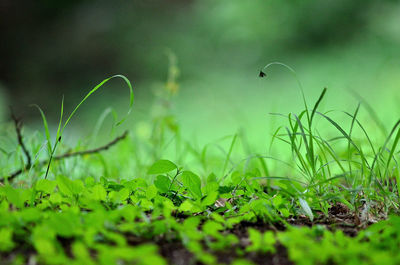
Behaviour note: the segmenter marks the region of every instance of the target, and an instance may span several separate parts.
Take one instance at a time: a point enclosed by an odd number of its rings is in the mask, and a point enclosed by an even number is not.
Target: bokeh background
[[[12,106],[19,115],[23,116],[26,123],[38,124],[40,113],[28,106],[33,103],[40,105],[48,116],[51,123],[57,123],[62,96],[64,95],[66,112],[70,111],[89,90],[102,80],[114,74],[124,74],[133,82],[135,93],[135,108],[125,127],[137,126],[133,130],[146,135],[146,126],[143,122],[153,113],[159,89],[166,88],[177,92],[171,101],[173,105],[169,111],[174,114],[184,136],[202,144],[236,132],[241,128],[246,130],[250,142],[255,146],[264,145],[265,141],[276,128],[279,118],[267,114],[271,112],[297,112],[302,109],[302,102],[296,80],[287,69],[279,66],[270,67],[264,79],[258,78],[258,71],[267,63],[277,61],[285,63],[295,70],[310,104],[315,101],[323,88],[328,87],[326,99],[320,107],[324,110],[343,110],[353,112],[360,100],[354,91],[374,108],[379,118],[390,128],[398,118],[400,111],[400,1],[351,0],[302,1],[262,0],[113,0],[54,0],[0,0],[0,117],[3,122],[9,119],[8,106]],[[92,130],[98,118],[107,107],[113,107],[121,114],[127,109],[129,93],[122,81],[113,80],[83,106],[72,125],[75,134]],[[370,119],[364,110],[366,122]]]

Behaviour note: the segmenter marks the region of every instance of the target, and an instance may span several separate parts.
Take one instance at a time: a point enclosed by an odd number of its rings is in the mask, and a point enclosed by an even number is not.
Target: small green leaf
[[[146,198],[149,200],[153,199],[157,194],[157,188],[153,185],[152,185],[148,187],[146,191]]]
[[[5,195],[7,200],[18,208],[23,208],[25,203],[25,202],[29,200],[32,194],[31,190],[20,189],[14,188],[8,185],[3,187],[3,191]]]
[[[158,175],[155,180],[154,183],[154,184],[161,193],[165,193],[169,191],[169,188],[171,184],[171,180],[166,176],[162,175]]]
[[[312,222],[314,217],[312,211],[307,202],[307,201],[301,198],[299,198],[299,201],[302,208],[305,213],[310,219]]]
[[[209,235],[214,236],[218,236],[221,229],[222,231],[224,227],[219,223],[211,220],[209,220],[204,223],[202,228],[203,232]]]
[[[57,177],[57,184],[60,191],[62,193],[67,196],[71,196],[80,194],[83,191],[84,187],[83,182],[80,180],[75,180],[73,181],[66,177],[61,175]]]
[[[15,245],[12,238],[13,238],[13,231],[11,227],[8,228],[6,227],[0,229],[0,243],[1,241],[0,247],[0,251],[5,251],[3,252],[9,251],[13,249]]]
[[[193,196],[197,198],[201,198],[202,197],[201,186],[201,181],[199,177],[197,175],[190,171],[184,171],[182,174],[182,180],[183,184]]]
[[[246,251],[251,252],[260,250],[260,249],[262,245],[262,233],[256,229],[250,228],[248,230],[249,235],[249,239],[251,243],[251,245],[246,248]]]
[[[61,193],[52,193],[49,198],[49,201],[54,204],[60,204],[62,202],[62,198],[60,194]]]
[[[219,187],[220,187],[218,183],[213,181],[214,182],[207,182],[205,186],[204,187],[203,191],[207,194],[217,191],[218,191]]]
[[[177,166],[172,162],[168,160],[160,160],[156,162],[149,168],[148,173],[149,174],[162,174],[167,173],[173,170],[177,169]]]
[[[207,183],[210,182],[217,182],[217,176],[213,173],[211,173],[207,178]]]
[[[55,187],[57,183],[55,181],[51,181],[46,179],[40,179],[40,180],[36,182],[36,190],[44,192],[48,194],[52,193],[53,192]]]
[[[71,237],[71,236],[80,234],[82,232],[81,227],[82,223],[81,222],[80,216],[75,214],[71,212],[60,212],[56,213],[52,213],[46,223],[56,234],[62,236],[67,237]]]
[[[193,204],[189,201],[191,200],[185,200],[179,207],[179,211],[185,212],[183,211],[189,211],[193,208]]]
[[[84,181],[86,186],[87,187],[91,187],[95,185],[95,179],[92,177],[87,177],[87,179],[86,177]]]
[[[263,235],[263,240],[262,251],[265,252],[270,252],[274,253],[275,251],[275,247],[276,241],[275,234],[271,231],[266,231]]]
[[[92,198],[97,201],[105,201],[106,199],[107,193],[103,186],[100,184],[96,184],[92,189]]]
[[[202,200],[201,204],[202,206],[206,206],[213,205],[217,199],[219,194],[217,191],[214,191],[210,193]]]

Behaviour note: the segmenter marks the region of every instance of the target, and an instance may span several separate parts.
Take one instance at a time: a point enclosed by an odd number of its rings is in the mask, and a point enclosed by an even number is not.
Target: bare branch
[[[53,157],[54,160],[60,160],[72,157],[87,155],[89,155],[97,153],[108,150],[110,148],[127,137],[129,131],[125,131],[124,133],[105,145],[99,147],[94,149],[85,150],[83,151],[71,152],[69,151],[61,155]],[[8,179],[9,181],[13,179],[22,173],[24,169],[20,169],[12,173],[7,177]],[[36,165],[39,167],[43,166],[49,163],[49,160],[43,160],[45,161],[41,161]],[[1,177],[0,181],[3,181],[6,177]]]
[[[18,141],[19,146],[20,145],[27,160],[27,165],[26,163],[25,169],[29,169],[31,166],[31,158],[30,154],[25,145],[23,139],[21,130],[22,128],[22,124],[21,119],[16,117],[12,109],[11,107],[11,117],[14,122],[16,132]]]
[[[57,156],[54,157],[55,160],[59,160],[67,158],[76,156],[80,156],[97,153],[107,150],[111,147],[116,144],[120,141],[124,139],[128,135],[128,131],[125,131],[122,135],[117,137],[113,140],[107,144],[103,146],[93,149],[86,150],[82,151],[74,152],[68,152],[64,154]]]

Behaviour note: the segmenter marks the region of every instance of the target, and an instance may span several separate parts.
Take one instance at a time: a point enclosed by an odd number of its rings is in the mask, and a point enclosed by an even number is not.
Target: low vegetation
[[[3,132],[4,145],[1,149],[0,167],[2,175],[0,190],[0,264],[280,264],[400,264],[400,232],[399,201],[399,172],[397,147],[400,137],[399,120],[384,137],[371,137],[359,119],[360,103],[353,113],[343,112],[350,124],[335,121],[329,112],[320,111],[320,105],[327,93],[325,88],[314,104],[309,105],[300,85],[305,110],[297,114],[274,114],[286,120],[286,124],[276,129],[271,138],[271,145],[277,144],[290,150],[291,158],[288,162],[284,158],[245,151],[238,152],[238,145],[246,146],[246,137],[240,132],[200,148],[180,135],[179,125],[169,110],[178,87],[176,80],[177,71],[172,64],[167,83],[155,104],[162,109],[150,120],[150,133],[146,139],[141,139],[134,133],[116,134],[125,117],[121,120],[116,119],[113,128],[114,137],[108,143],[92,148],[83,140],[72,149],[63,142],[65,129],[82,104],[110,78],[100,83],[81,101],[63,123],[64,108],[62,103],[60,121],[53,141],[45,114],[41,111],[45,132],[43,136],[36,132],[26,133],[19,119],[13,115],[14,124]],[[133,104],[133,91],[129,80],[123,76],[113,76],[124,79],[130,90],[130,103],[128,115]],[[284,64],[271,63],[260,72],[260,77],[268,77],[268,67],[278,64],[294,71]],[[108,111],[99,119],[98,128],[112,111]],[[331,128],[331,136],[324,136],[324,128]]]

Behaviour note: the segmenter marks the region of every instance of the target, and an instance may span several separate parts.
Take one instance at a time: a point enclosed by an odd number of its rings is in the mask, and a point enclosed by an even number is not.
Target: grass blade
[[[313,119],[313,118],[318,107],[326,93],[327,89],[328,88],[324,88],[320,96],[315,104],[313,109],[312,112],[310,119],[310,129],[311,131],[311,126]]]
[[[230,159],[231,154],[233,150],[233,148],[237,138],[237,134],[235,134],[230,145],[230,147],[225,160],[223,169],[222,174],[222,176],[224,176],[226,169],[228,165],[228,163]]]
[[[45,129],[45,133],[47,141],[47,145],[48,151],[50,154],[52,150],[52,146],[50,134],[47,120],[45,115],[43,111],[38,105],[34,104],[30,106],[36,107],[39,111],[41,115],[43,124]]]
[[[130,91],[130,101],[129,108],[127,113],[123,119],[116,123],[116,126],[121,125],[119,124],[123,123],[126,118],[130,113],[131,112],[134,100],[133,88],[130,82],[125,76],[121,75],[114,75],[104,80],[94,87],[81,101],[74,109],[67,119],[62,128],[60,135],[62,135],[65,128],[68,124],[69,122],[76,112],[80,107],[89,97],[106,83],[110,80],[114,78],[119,78],[123,79],[128,86]]]

